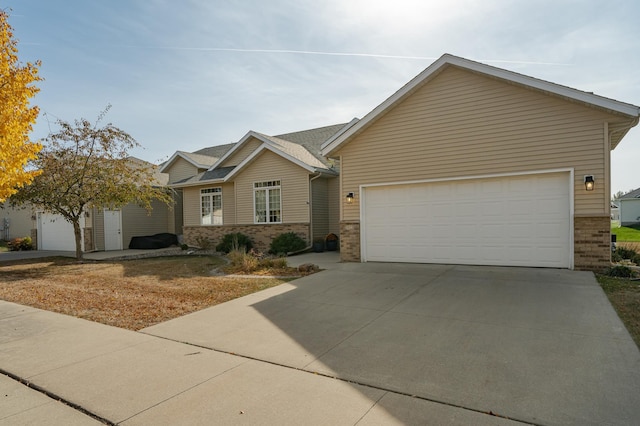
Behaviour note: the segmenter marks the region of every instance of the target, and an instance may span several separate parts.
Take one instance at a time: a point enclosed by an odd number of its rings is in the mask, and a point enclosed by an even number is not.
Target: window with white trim
[[[201,197],[201,225],[223,225],[222,208],[222,188],[217,187],[215,188],[211,188],[201,189],[200,193]]]
[[[275,181],[255,182],[254,185],[254,203],[255,223],[281,223],[281,184],[280,180]]]

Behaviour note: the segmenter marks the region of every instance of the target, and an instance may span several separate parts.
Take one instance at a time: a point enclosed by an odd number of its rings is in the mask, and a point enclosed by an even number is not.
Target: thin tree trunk
[[[82,260],[83,259],[83,255],[81,243],[81,230],[79,222],[79,218],[77,218],[71,223],[73,223],[76,251],[76,257],[78,261]]]

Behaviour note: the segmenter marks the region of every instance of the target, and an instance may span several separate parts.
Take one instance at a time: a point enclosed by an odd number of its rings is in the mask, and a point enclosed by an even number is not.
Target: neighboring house
[[[16,238],[31,237],[31,231],[34,227],[35,223],[35,216],[31,209],[17,208],[12,207],[8,201],[3,204],[0,204],[0,239],[7,241]]]
[[[340,222],[341,256],[343,261],[377,261],[487,265],[509,265],[600,270],[610,265],[610,153],[630,129],[638,123],[639,107],[450,55],[444,55],[362,119],[323,144],[322,155],[340,161]]]
[[[611,213],[610,217],[612,222],[616,222],[619,227],[620,223],[620,211],[619,206],[614,203],[611,203]]]
[[[83,251],[110,250],[119,250],[126,249],[132,237],[157,234],[166,232],[175,233],[174,218],[170,208],[166,204],[153,200],[152,204],[153,210],[150,214],[143,208],[131,202],[120,209],[103,209],[89,208],[80,222],[82,235],[81,242]],[[7,205],[5,209],[0,211],[0,229],[4,222],[3,217],[9,218],[9,236],[12,238],[30,235],[34,241],[34,245],[39,250],[58,250],[75,251],[75,238],[72,224],[66,221],[61,215],[43,211],[29,206],[13,209]],[[154,176],[154,184],[161,186],[167,186],[169,176],[158,172]],[[130,160],[133,165],[140,164],[148,167],[150,163],[130,156]]]
[[[617,200],[620,212],[620,221],[622,226],[636,225],[640,224],[640,187],[624,195]]]
[[[85,244],[89,243],[92,250],[106,251],[127,249],[133,237],[152,235],[160,233],[176,233],[174,206],[169,206],[155,199],[152,203],[152,211],[150,212],[134,203],[130,203],[119,209],[93,209],[88,216],[91,220],[90,235],[85,230]],[[153,186],[166,187],[169,181],[169,175],[160,172],[160,167],[134,157],[128,157],[132,165],[138,163],[143,167],[153,166],[155,169]]]
[[[184,242],[198,246],[203,238],[216,244],[226,233],[239,232],[249,235],[258,249],[266,250],[274,237],[285,232],[295,232],[309,244],[316,238],[323,238],[330,232],[339,233],[339,191],[338,166],[320,154],[321,144],[345,128],[344,123],[310,130],[273,136],[250,131],[237,143],[208,148],[193,153],[177,152],[162,166],[161,172],[169,174],[170,187],[174,189],[183,204],[183,226]]]

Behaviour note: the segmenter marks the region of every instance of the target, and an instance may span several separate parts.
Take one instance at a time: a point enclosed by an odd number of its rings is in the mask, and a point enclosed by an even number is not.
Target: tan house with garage
[[[250,131],[237,143],[208,148],[193,153],[177,152],[162,166],[161,171],[169,175],[169,186],[175,190],[177,200],[176,211],[182,211],[182,217],[175,220],[176,229],[182,229],[185,243],[198,246],[203,239],[208,240],[215,246],[225,234],[240,232],[250,237],[257,249],[266,250],[275,236],[287,232],[295,232],[310,245],[315,238],[322,238],[332,232],[337,234],[339,229],[339,193],[338,164],[320,155],[320,147],[324,142],[346,127],[344,123],[305,131],[272,136]]]
[[[340,248],[343,261],[376,261],[548,267],[598,270],[610,265],[610,154],[628,131],[638,123],[640,107],[450,55],[444,55],[367,115],[322,144],[322,155],[340,163]]]

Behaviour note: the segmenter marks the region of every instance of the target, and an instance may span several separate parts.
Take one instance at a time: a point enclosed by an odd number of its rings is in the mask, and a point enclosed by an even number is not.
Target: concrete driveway
[[[333,269],[142,330],[147,334],[264,361],[279,366],[340,379],[362,389],[385,391],[372,409],[391,423],[418,424],[447,424],[454,421],[451,411],[444,417],[434,415],[433,403],[457,413],[490,413],[519,422],[544,425],[633,424],[640,422],[640,353],[591,273],[549,269],[365,263],[361,264],[339,264]],[[170,419],[178,404],[166,403],[159,413]],[[186,396],[179,403],[190,404]],[[406,396],[416,397],[407,404]]]

